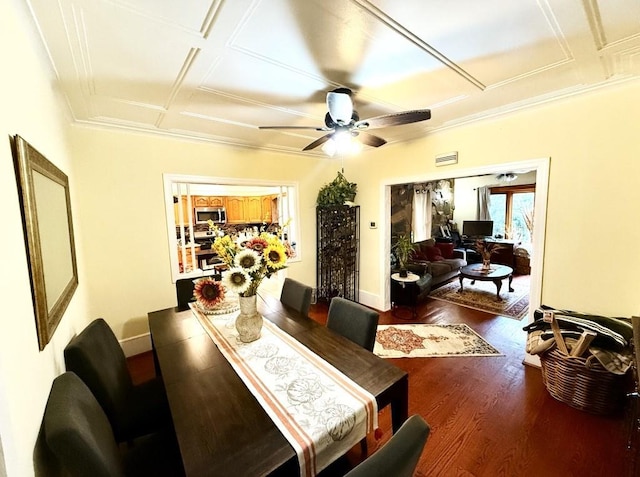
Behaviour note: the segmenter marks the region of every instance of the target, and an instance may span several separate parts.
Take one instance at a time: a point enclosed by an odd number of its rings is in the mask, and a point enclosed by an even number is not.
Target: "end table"
[[[418,288],[417,283],[420,278],[417,274],[409,273],[407,277],[401,277],[399,273],[393,273],[391,276],[391,291],[392,315],[399,317],[397,318],[407,319],[407,317],[395,314],[400,307],[410,308],[411,313],[411,318],[416,318],[417,314],[417,304]]]

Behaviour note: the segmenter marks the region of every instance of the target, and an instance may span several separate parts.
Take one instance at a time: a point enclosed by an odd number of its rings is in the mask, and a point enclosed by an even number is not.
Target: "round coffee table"
[[[513,276],[513,269],[510,267],[505,265],[491,264],[490,269],[488,270],[482,270],[482,263],[478,263],[465,266],[460,269],[459,277],[460,285],[459,293],[463,293],[463,279],[466,278],[471,279],[473,284],[476,280],[481,281],[491,281],[495,284],[497,289],[496,294],[496,300],[501,302],[500,292],[503,279],[508,278],[509,292],[513,292],[512,284]]]

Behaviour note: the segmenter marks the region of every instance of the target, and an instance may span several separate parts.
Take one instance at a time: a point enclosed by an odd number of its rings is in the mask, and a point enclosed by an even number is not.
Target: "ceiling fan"
[[[326,102],[328,111],[325,116],[325,125],[321,127],[305,126],[259,126],[259,129],[302,129],[322,131],[329,131],[329,133],[317,139],[306,146],[303,151],[314,149],[332,139],[338,142],[340,137],[355,138],[364,144],[374,147],[378,147],[387,144],[385,140],[378,136],[364,132],[365,130],[407,124],[430,119],[431,113],[429,109],[413,110],[383,115],[363,120],[360,120],[358,113],[353,109],[352,92],[349,88],[339,88],[327,93]]]

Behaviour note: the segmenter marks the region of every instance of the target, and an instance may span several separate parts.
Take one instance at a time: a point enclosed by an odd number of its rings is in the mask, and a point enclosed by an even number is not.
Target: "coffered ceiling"
[[[296,152],[325,133],[311,130],[259,130],[260,125],[323,126],[326,91],[345,86],[353,89],[355,108],[362,118],[415,109],[431,108],[431,120],[374,131],[390,143],[412,140],[434,131],[636,77],[640,74],[640,1],[632,0],[158,0],[26,0],[30,6],[74,120],[79,123],[120,128],[279,151]],[[323,154],[320,147],[304,154]]]

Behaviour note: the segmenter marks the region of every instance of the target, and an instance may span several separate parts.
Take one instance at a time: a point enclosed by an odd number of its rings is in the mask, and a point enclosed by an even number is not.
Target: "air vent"
[[[436,156],[435,163],[436,166],[440,166],[452,164],[456,164],[458,161],[458,155],[457,151],[455,151]]]

